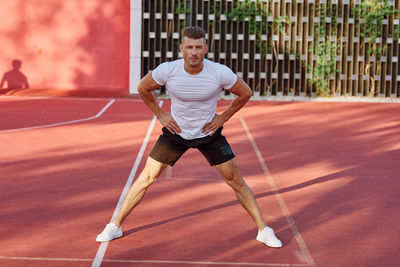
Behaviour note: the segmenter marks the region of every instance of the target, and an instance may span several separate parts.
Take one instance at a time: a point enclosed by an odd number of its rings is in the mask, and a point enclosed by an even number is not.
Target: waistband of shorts
[[[213,135],[209,135],[201,138],[197,138],[188,140],[183,138],[177,134],[172,134],[169,130],[164,127],[162,129],[163,135],[168,138],[174,141],[189,147],[196,147],[209,143],[213,141],[220,136],[222,136],[222,132],[223,126],[221,126]]]

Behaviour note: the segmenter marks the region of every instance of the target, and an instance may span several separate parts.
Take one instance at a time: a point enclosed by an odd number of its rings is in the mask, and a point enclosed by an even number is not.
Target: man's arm
[[[172,117],[170,113],[165,112],[157,105],[156,98],[153,92],[156,89],[161,86],[153,79],[151,72],[147,73],[139,82],[137,88],[139,94],[145,103],[153,112],[163,126],[167,128],[170,132],[174,134],[176,133],[180,133],[181,130],[176,122]]]
[[[238,77],[236,82],[229,91],[237,96],[232,102],[230,106],[220,115],[216,114],[216,115],[211,122],[205,124],[203,128],[203,133],[207,134],[211,133],[211,135],[220,127],[227,121],[238,111],[245,105],[252,95],[252,92],[248,85],[240,78]]]

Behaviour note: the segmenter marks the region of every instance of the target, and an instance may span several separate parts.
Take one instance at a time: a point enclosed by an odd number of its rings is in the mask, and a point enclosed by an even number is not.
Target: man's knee
[[[142,172],[141,178],[141,182],[143,183],[145,187],[149,186],[156,181],[163,171],[167,166],[167,164],[164,164],[153,159],[149,157],[148,158],[145,167]]]
[[[238,186],[242,186],[246,184],[245,183],[238,170],[237,167],[235,159],[233,159],[226,162],[216,166],[217,169],[223,178],[224,178],[225,182],[234,187]]]
[[[142,181],[143,187],[147,188],[148,187],[152,184],[157,181],[158,177],[159,176],[154,176],[146,175]]]

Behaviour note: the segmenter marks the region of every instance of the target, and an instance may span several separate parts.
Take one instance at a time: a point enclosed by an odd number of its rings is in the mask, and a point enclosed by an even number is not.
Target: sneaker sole
[[[273,246],[268,244],[262,240],[261,240],[257,238],[256,239],[257,241],[264,244],[265,245],[271,248],[282,248],[283,246],[284,245],[277,246]]]
[[[119,235],[110,240],[107,241],[103,241],[96,239],[96,242],[100,243],[104,243],[109,242],[116,239],[120,238],[124,235],[122,234],[120,235]]]

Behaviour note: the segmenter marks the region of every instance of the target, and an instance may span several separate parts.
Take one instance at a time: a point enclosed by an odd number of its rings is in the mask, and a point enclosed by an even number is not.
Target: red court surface
[[[0,266],[247,266],[397,266],[399,261],[400,177],[400,104],[305,102],[250,102],[225,125],[224,131],[236,155],[240,171],[252,189],[268,224],[274,228],[284,247],[280,249],[270,248],[254,240],[258,229],[236,199],[235,195],[196,150],[189,150],[173,168],[168,168],[156,183],[150,187],[143,201],[127,219],[123,225],[124,237],[101,245],[94,240],[112,216],[126,183],[138,175],[151,148],[160,133],[161,126],[157,121],[152,129],[153,115],[139,99],[42,98],[2,96],[0,100],[0,177],[1,181],[0,198],[2,205],[0,212]],[[220,101],[220,109],[226,108],[230,101]],[[163,108],[168,110],[169,100],[162,100]]]

